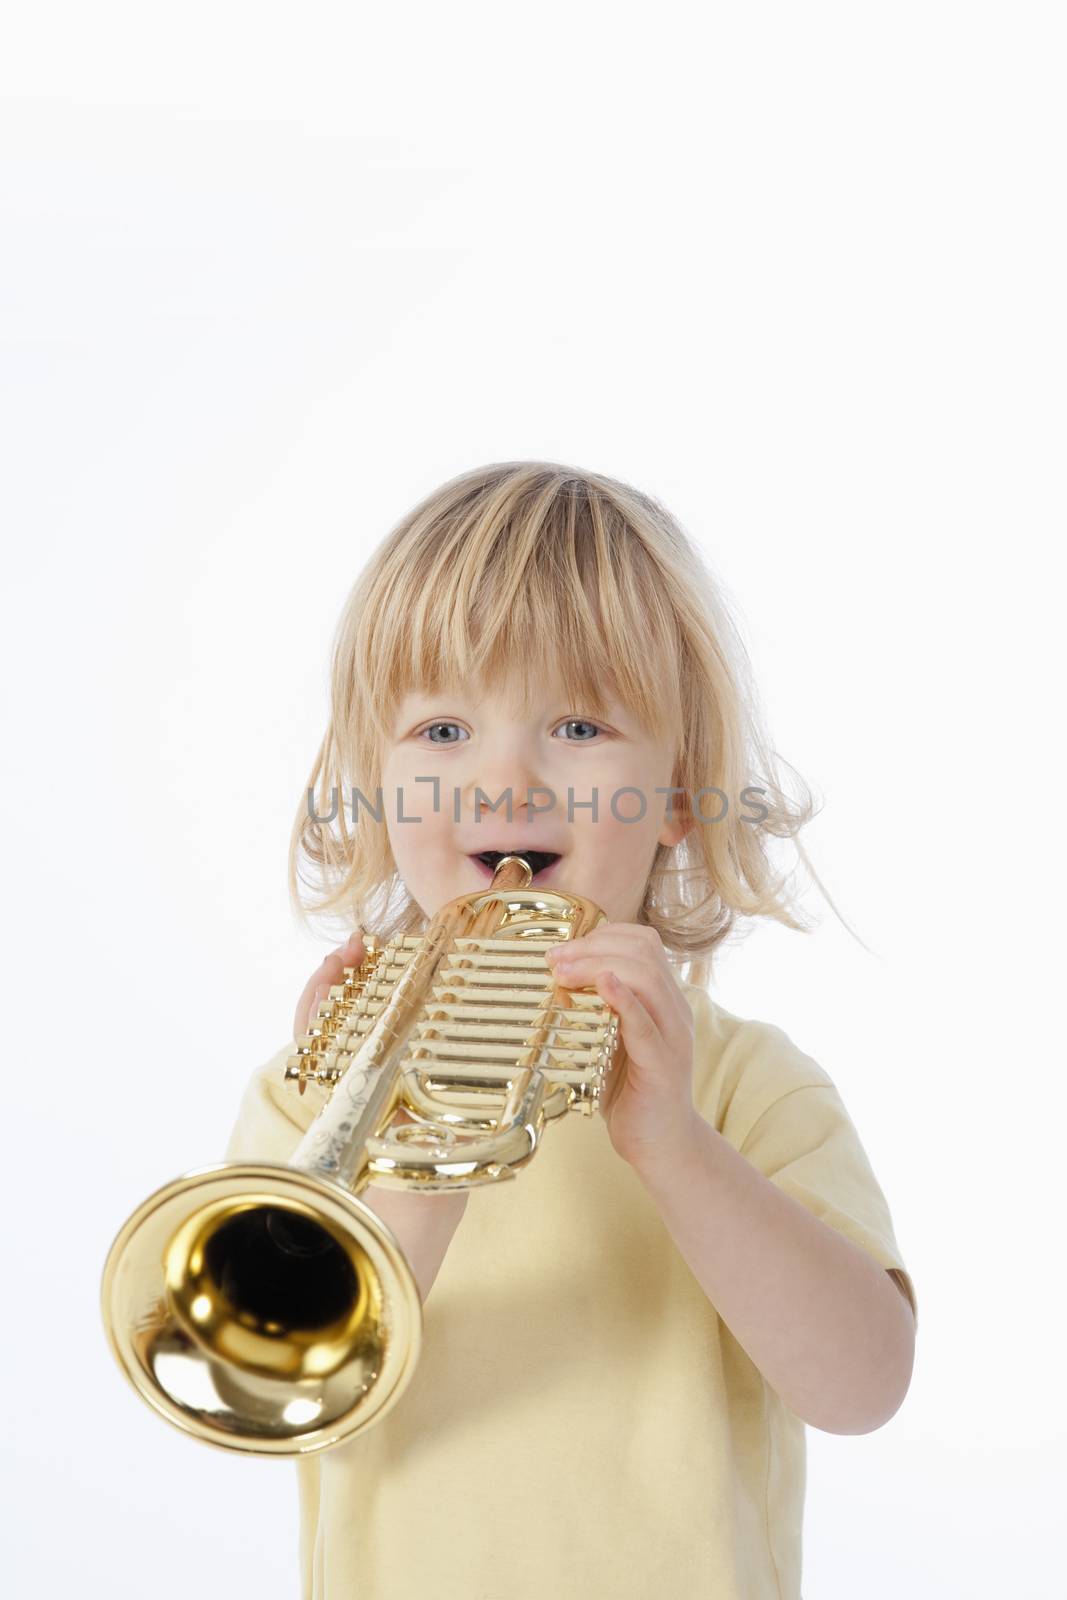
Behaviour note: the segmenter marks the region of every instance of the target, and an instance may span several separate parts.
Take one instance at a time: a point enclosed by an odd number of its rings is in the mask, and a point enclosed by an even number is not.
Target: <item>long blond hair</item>
[[[791,875],[771,863],[770,838],[795,838],[818,809],[802,779],[795,800],[785,794],[762,724],[747,653],[710,569],[675,518],[656,499],[610,477],[545,461],[496,463],[457,475],[423,499],[383,539],[353,585],[338,621],[332,648],[329,722],[294,823],[289,854],[289,894],[299,920],[329,913],[386,937],[422,930],[427,920],[398,875],[384,822],[362,811],[358,830],[346,827],[345,800],[357,790],[372,803],[380,786],[383,752],[404,695],[467,682],[514,684],[527,705],[538,683],[558,674],[593,715],[607,715],[602,685],[607,684],[643,727],[673,733],[678,762],[673,782],[690,796],[718,789],[728,798],[722,821],[695,824],[676,846],[657,845],[639,918],[654,927],[686,982],[707,986],[713,953],[741,919],[771,918],[800,931],[811,931],[788,884]],[[738,798],[747,786],[758,788],[762,820],[743,815]]]

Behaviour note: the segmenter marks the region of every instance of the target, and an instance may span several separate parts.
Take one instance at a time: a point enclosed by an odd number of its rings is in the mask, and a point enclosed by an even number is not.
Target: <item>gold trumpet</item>
[[[438,1192],[510,1179],[535,1155],[546,1122],[572,1109],[588,1116],[617,1089],[625,1058],[616,1015],[593,989],[571,989],[557,982],[544,956],[549,946],[585,934],[606,917],[587,899],[533,887],[531,866],[523,856],[510,853],[498,863],[490,886],[447,902],[420,936],[400,936],[383,945],[365,935],[365,959],[320,1004],[316,1021],[287,1062],[285,1077],[302,1095],[309,1087],[323,1102],[288,1164],[227,1162],[195,1170],[158,1189],[133,1212],[112,1243],[102,1278],[102,1313],[111,1349],[133,1387],[162,1417],[202,1442],[255,1455],[293,1457],[334,1447],[377,1421],[399,1400],[414,1372],[422,1340],[422,1303],[412,1270],[391,1231],[358,1196],[368,1184]],[[401,1108],[411,1120],[389,1126]]]

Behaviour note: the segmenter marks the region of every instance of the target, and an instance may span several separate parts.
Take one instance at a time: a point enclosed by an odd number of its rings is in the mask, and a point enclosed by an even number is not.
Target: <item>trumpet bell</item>
[[[624,1066],[616,1013],[593,990],[567,987],[550,969],[545,952],[552,943],[580,937],[606,919],[602,910],[586,898],[533,888],[531,864],[519,853],[499,860],[489,889],[448,901],[419,935],[366,936],[364,960],[333,987],[286,1065],[286,1081],[328,1093],[288,1163],[224,1164],[196,1170],[155,1192],[132,1214],[113,1244],[104,1270],[102,1311],[112,1351],[131,1384],[158,1413],[192,1436],[227,1449],[267,1456],[297,1456],[337,1445],[377,1421],[400,1398],[414,1372],[422,1339],[422,1304],[414,1274],[392,1233],[358,1196],[367,1185],[431,1192],[483,1186],[514,1178],[539,1148],[546,1123],[574,1109],[588,1117]]]
[[[422,1333],[421,1298],[409,1265],[390,1231],[369,1207],[341,1185],[291,1166],[266,1163],[228,1163],[198,1169],[160,1188],[140,1205],[116,1236],[106,1261],[102,1286],[103,1318],[113,1353],[131,1384],[154,1408],[183,1431],[222,1448],[262,1455],[303,1455],[341,1443],[381,1417],[400,1398],[417,1365]]]

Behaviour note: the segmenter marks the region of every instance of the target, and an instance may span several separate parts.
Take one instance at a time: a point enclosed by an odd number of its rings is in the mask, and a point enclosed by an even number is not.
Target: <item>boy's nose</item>
[[[510,795],[512,815],[524,814],[531,803],[537,804],[539,814],[549,797],[545,792],[548,786],[532,762],[522,758],[483,765],[467,786],[464,795],[464,809],[472,816],[488,818],[493,815],[504,817],[508,815],[508,799]]]

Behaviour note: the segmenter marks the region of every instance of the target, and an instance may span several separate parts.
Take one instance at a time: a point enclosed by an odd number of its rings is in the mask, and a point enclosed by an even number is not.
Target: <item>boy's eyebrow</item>
[[[476,696],[467,687],[453,686],[427,691],[411,691],[399,705],[396,715],[396,732],[400,732],[405,722],[418,719],[445,705],[457,710],[464,709],[477,710],[491,695]],[[622,702],[609,696],[606,701],[602,720],[614,723],[625,731],[640,734],[641,730],[636,719]],[[585,713],[573,709],[579,704],[577,698],[564,691],[545,698],[544,705],[554,707],[553,714],[572,715],[584,714],[595,719],[596,714],[589,707]],[[535,707],[532,716],[540,716],[540,711]]]
[[[404,698],[396,710],[397,721],[402,722],[413,717],[417,717],[434,708],[447,703],[456,707],[477,703],[468,701],[467,696],[461,691],[451,691],[444,689],[431,693],[412,693]]]
[[[413,691],[406,695],[396,707],[393,717],[393,737],[400,737],[408,724],[418,721],[441,707],[460,709],[469,704],[462,692],[443,689],[430,693]]]

